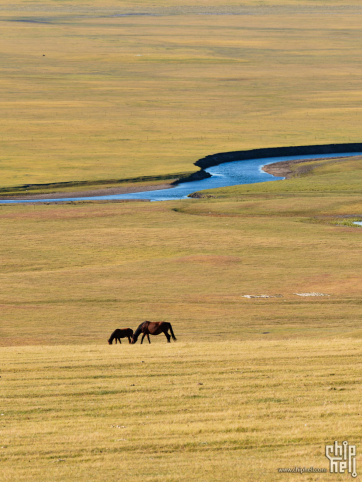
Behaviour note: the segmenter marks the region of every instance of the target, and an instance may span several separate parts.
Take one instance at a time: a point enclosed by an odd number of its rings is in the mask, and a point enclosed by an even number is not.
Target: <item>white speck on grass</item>
[[[325,294],[321,293],[312,292],[310,293],[294,293],[295,295],[303,297],[307,297],[324,296],[330,296],[329,294]]]
[[[279,298],[284,296],[279,294],[275,295],[267,295],[263,294],[261,295],[244,295],[242,296],[249,299],[254,298]]]

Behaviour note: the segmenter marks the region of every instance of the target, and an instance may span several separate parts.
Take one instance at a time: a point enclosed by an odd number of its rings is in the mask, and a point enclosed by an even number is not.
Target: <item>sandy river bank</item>
[[[309,164],[314,161],[324,161],[323,164],[327,164],[346,161],[350,159],[350,157],[337,157],[332,159],[322,158],[300,160],[296,160],[282,161],[266,165],[262,169],[266,172],[275,176],[282,177],[286,179],[290,179],[292,177],[296,177],[300,175],[306,174],[311,171],[315,167]],[[358,158],[362,160],[362,156],[356,156],[356,160]]]
[[[158,190],[163,189],[168,189],[175,186],[170,182],[168,183],[143,185],[131,184],[121,186],[106,188],[78,191],[58,192],[39,194],[35,194],[12,196],[0,196],[0,200],[35,200],[64,199],[71,197],[84,198],[96,196],[103,196],[134,193]]]

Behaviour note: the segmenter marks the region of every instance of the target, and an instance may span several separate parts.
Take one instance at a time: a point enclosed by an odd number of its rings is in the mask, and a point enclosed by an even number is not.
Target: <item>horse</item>
[[[173,331],[171,324],[167,322],[155,322],[145,321],[138,326],[132,337],[132,344],[135,344],[140,334],[143,333],[141,341],[141,345],[146,335],[150,344],[151,343],[149,335],[157,335],[161,333],[164,333],[167,339],[167,342],[170,343],[171,338],[176,342],[176,338]],[[167,333],[169,329],[171,333],[171,336]]]
[[[114,339],[115,339],[115,343],[117,344],[117,339],[121,345],[121,338],[128,338],[130,345],[131,343],[131,339],[133,335],[133,330],[129,328],[125,328],[123,329],[116,329],[111,335],[108,341],[109,346],[110,345],[112,344]]]

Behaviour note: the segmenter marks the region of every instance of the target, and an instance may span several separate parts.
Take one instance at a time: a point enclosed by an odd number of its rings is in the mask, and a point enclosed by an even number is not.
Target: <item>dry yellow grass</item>
[[[323,187],[337,186],[338,171],[256,186],[232,187],[221,191],[222,198],[155,203],[48,205],[0,205],[0,229],[5,233],[0,248],[2,265],[0,302],[4,313],[1,344],[102,343],[116,327],[129,326],[134,329],[143,319],[166,320],[176,324],[175,330],[189,341],[196,337],[206,340],[260,338],[262,331],[271,331],[271,337],[292,337],[359,332],[361,311],[360,227],[336,226],[362,214],[360,193],[330,192]],[[341,186],[360,177],[359,165],[353,160],[339,164]],[[331,296],[303,299],[294,293],[320,292]],[[247,299],[244,295],[263,295],[281,297],[265,299]],[[292,192],[295,184],[300,192]]]
[[[346,440],[360,448],[361,299],[360,228],[341,225],[361,218],[360,162],[353,160],[340,165],[319,165],[312,176],[284,182],[214,191],[216,198],[159,203],[0,206],[1,411],[0,480],[32,482],[52,481],[219,482],[294,480],[295,475],[278,474],[278,467],[328,467],[324,452],[325,443]],[[219,151],[279,145],[359,141],[361,87],[359,77],[360,3],[280,1],[277,8],[271,0],[257,6],[250,0],[244,2],[252,15],[197,15],[201,9],[231,14],[242,7],[218,1],[192,6],[190,2],[158,2],[158,17],[109,17],[126,9],[152,9],[144,2],[113,3],[94,1],[91,7],[80,0],[76,5],[52,3],[34,5],[19,1],[1,8],[2,93],[0,187],[39,182],[117,179],[189,171],[197,158]],[[152,344],[108,346],[106,340],[116,327],[134,327],[146,318],[171,321],[178,341],[169,345],[163,336],[152,338]],[[308,481],[329,480],[329,475],[302,475]],[[296,293],[319,292],[330,296],[300,297]],[[244,298],[245,295],[282,295],[275,298]]]
[[[360,410],[361,307],[360,228],[334,225],[362,212],[361,193],[338,191],[338,176],[346,184],[359,178],[360,165],[356,159],[337,164],[320,165],[305,178],[261,185],[253,193],[242,187],[226,190],[217,198],[157,203],[46,205],[0,205],[0,229],[3,234],[0,249],[2,268],[0,278],[2,389],[0,420],[2,431],[0,480],[32,482],[75,480],[123,480],[132,482],[203,481],[283,481],[296,476],[277,473],[277,468],[312,467],[329,469],[323,447],[335,440],[346,440],[360,448]],[[106,340],[115,327],[136,327],[142,319],[170,320],[179,341],[168,345],[163,336],[152,338],[152,344],[108,346]],[[307,481],[328,480],[328,474],[303,474]],[[318,292],[329,296],[299,298],[295,293]],[[283,295],[276,298],[244,298],[248,295]],[[297,180],[300,192],[292,192],[290,187]],[[321,191],[313,193],[311,187],[318,185]]]
[[[324,453],[325,445],[337,440],[360,444],[361,339],[325,338],[318,340],[261,341],[208,343],[204,342],[141,345],[30,347],[1,348],[2,378],[1,424],[2,428],[0,480],[25,482],[79,480],[105,481],[116,480],[137,482],[184,481],[224,482],[294,480],[295,474],[279,474],[277,468],[310,467],[329,469]],[[331,480],[331,474],[303,474],[303,480],[314,481]],[[333,475],[333,480],[346,480],[347,475]]]
[[[362,95],[360,80],[360,63],[361,9],[358,2],[350,1],[339,6],[334,2],[280,1],[276,7],[272,1],[257,5],[250,0],[242,6],[218,1],[210,6],[206,1],[193,8],[186,2],[162,2],[156,7],[144,3],[100,3],[69,5],[50,2],[39,5],[18,2],[1,8],[1,53],[4,60],[0,83],[3,98],[1,120],[0,187],[49,182],[120,179],[149,175],[157,176],[193,170],[196,159],[215,152],[273,146],[360,141],[360,107]],[[114,17],[132,10],[158,14],[154,16]],[[227,15],[204,15],[208,12]]]

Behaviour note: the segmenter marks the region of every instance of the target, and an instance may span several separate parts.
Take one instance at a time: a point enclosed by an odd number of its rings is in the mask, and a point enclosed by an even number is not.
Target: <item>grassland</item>
[[[359,331],[361,276],[359,259],[361,228],[341,226],[348,218],[360,219],[362,212],[361,197],[356,185],[361,173],[359,161],[351,160],[318,167],[308,177],[211,191],[213,198],[157,203],[42,205],[0,205],[0,227],[5,234],[0,249],[2,264],[2,286],[1,300],[3,307],[2,344],[47,344],[91,342],[99,343],[120,323],[134,328],[140,320],[151,317],[179,323],[183,337],[209,340],[210,336],[243,339],[259,337],[261,331],[269,331],[269,321],[276,329],[270,336],[294,336],[329,333],[340,334],[347,328]],[[332,296],[316,300],[304,300],[293,293],[321,292]],[[278,298],[250,301],[244,295],[284,295]],[[350,178],[350,192],[337,191],[346,184],[343,176],[347,172]],[[336,171],[322,174],[318,170],[327,169]]]
[[[38,5],[20,1],[0,7],[2,67],[1,71],[2,113],[0,120],[0,188],[59,182],[101,182],[150,176],[161,177],[195,170],[193,164],[197,159],[216,152],[273,146],[355,142],[360,141],[361,67],[361,8],[358,2],[334,2],[288,1],[255,3],[249,0],[240,5],[218,1],[201,3],[196,7],[189,2],[160,2],[156,7],[143,2],[114,3],[100,2],[68,4],[49,1]],[[120,16],[128,13],[145,12],[150,16]]]
[[[6,385],[2,392],[6,399],[1,408],[2,439],[0,480],[35,481],[108,481],[112,480],[145,482],[168,481],[222,482],[294,480],[297,476],[309,481],[347,480],[350,476],[330,474],[278,474],[278,467],[302,467],[329,468],[324,454],[325,444],[336,439],[360,442],[361,339],[352,338],[320,340],[225,342],[180,342],[170,345],[165,344],[108,346],[15,347],[1,350],[3,370],[1,383]]]
[[[362,219],[361,158],[310,164],[304,175],[284,181],[209,191],[204,198],[156,203],[129,203],[42,205],[0,205],[0,308],[1,406],[0,480],[6,482],[120,481],[139,482],[217,482],[306,480],[331,481],[331,474],[279,474],[277,468],[309,467],[328,468],[324,444],[345,440],[357,445],[359,473],[361,464],[361,397],[362,307],[361,229],[351,223]],[[359,2],[266,1],[257,5],[249,0],[240,5],[214,0],[213,5],[161,0],[156,8],[141,2],[95,2],[29,4],[21,2],[0,6],[2,68],[0,82],[2,92],[0,188],[16,190],[24,184],[75,182],[78,190],[115,185],[111,181],[154,176],[153,181],[193,170],[194,160],[215,152],[259,147],[360,141],[360,115],[361,15]],[[116,327],[135,327],[145,319],[171,321],[178,341],[168,345],[164,337],[152,337],[152,344],[107,346],[107,338]],[[156,16],[113,16],[132,11]],[[303,297],[302,293],[319,293],[325,296]],[[333,476],[333,480],[346,480],[349,475]]]
[[[250,193],[247,187],[231,188],[212,198],[156,203],[45,205],[9,205],[0,207],[0,228],[3,232],[0,254],[2,261],[1,323],[2,393],[2,480],[38,481],[88,480],[91,472],[92,480],[161,481],[224,481],[257,481],[291,480],[292,475],[278,474],[278,467],[328,467],[323,445],[343,438],[359,445],[362,316],[360,250],[362,228],[344,225],[351,219],[362,219],[361,192],[326,189],[314,190],[315,184],[329,186],[347,171],[352,183],[360,174],[360,162],[350,160],[326,165],[319,163],[304,177],[260,185]],[[114,327],[133,327],[146,318],[171,321],[178,341],[167,346],[165,337],[153,337],[152,344],[107,346],[106,340]],[[305,480],[328,480],[328,474],[304,474]],[[327,296],[302,297],[295,294],[316,292]],[[301,189],[294,191],[286,187],[297,181]],[[244,298],[247,294],[275,298]]]

